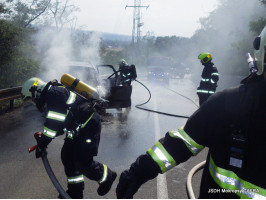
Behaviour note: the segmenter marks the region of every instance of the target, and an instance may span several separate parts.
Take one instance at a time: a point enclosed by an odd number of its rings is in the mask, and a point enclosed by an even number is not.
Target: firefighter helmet
[[[24,84],[21,91],[23,99],[24,100],[28,97],[32,97],[32,99],[35,103],[38,100],[41,94],[41,93],[46,85],[46,83],[40,79],[35,77],[28,79]]]
[[[255,49],[254,54],[256,65],[257,69],[258,67],[258,71],[257,73],[258,75],[262,75],[264,73],[264,69],[266,62],[266,26],[265,26],[261,33],[258,37],[256,37],[253,43],[254,49]]]
[[[125,59],[121,59],[119,62],[119,66],[124,66],[128,64],[126,62]]]
[[[203,64],[207,63],[212,60],[212,57],[210,53],[206,52],[202,53],[198,56],[198,60],[199,58]]]

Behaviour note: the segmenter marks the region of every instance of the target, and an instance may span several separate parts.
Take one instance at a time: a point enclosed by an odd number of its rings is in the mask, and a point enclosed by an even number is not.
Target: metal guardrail
[[[22,98],[21,97],[21,91],[22,87],[21,86],[19,87],[15,87],[11,88],[3,89],[0,90],[0,103],[8,101],[10,101],[10,109],[12,110],[14,106],[14,99]]]

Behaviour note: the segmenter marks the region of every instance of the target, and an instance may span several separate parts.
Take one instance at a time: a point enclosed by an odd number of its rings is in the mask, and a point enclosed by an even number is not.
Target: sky
[[[173,35],[187,37],[191,37],[198,28],[200,28],[199,19],[203,17],[207,17],[219,4],[218,0],[142,0],[142,6],[149,6],[149,9],[141,8],[141,13],[142,21],[144,24],[141,29],[142,33],[140,34],[143,36],[149,32],[156,36],[171,36]],[[72,0],[71,3],[79,7],[80,11],[76,15],[77,17],[76,28],[80,28],[87,30],[130,35],[132,34],[133,20],[133,8],[129,7],[125,8],[127,6],[134,6],[134,0]]]

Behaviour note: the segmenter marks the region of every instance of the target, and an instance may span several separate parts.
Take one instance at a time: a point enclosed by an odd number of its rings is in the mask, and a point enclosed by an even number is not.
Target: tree
[[[0,88],[4,88],[12,86],[16,86],[20,85],[27,79],[37,74],[38,70],[39,63],[34,58],[35,53],[33,43],[32,45],[31,40],[32,30],[28,29],[18,26],[11,22],[6,20],[0,20],[0,84]]]
[[[4,14],[9,13],[9,9],[7,9],[4,3],[0,3],[0,17],[1,19],[1,15]]]
[[[197,56],[201,52],[210,52],[213,56],[214,63],[217,65],[218,69],[221,74],[238,75],[248,75],[248,69],[245,56],[247,52],[253,52],[252,43],[254,39],[254,35],[250,32],[249,25],[250,21],[257,19],[262,16],[265,16],[265,8],[261,6],[260,1],[246,0],[244,5],[241,0],[219,0],[220,4],[209,16],[200,20],[201,29],[196,32],[191,39],[193,40],[193,47],[190,52]]]
[[[252,21],[250,22],[249,27],[250,25],[250,29],[253,33],[254,32],[255,35],[259,35],[262,30],[266,25],[266,17],[265,19],[264,14],[262,18],[261,16],[258,20]],[[266,0],[261,0],[261,2],[265,7],[266,5]]]
[[[57,30],[62,30],[66,24],[68,24],[72,27],[70,28],[74,28],[77,17],[73,16],[73,13],[79,11],[79,8],[73,5],[71,5],[69,4],[69,0],[54,0],[56,1],[52,1],[49,7],[49,11],[50,11],[54,20],[55,25]]]
[[[69,4],[69,0],[6,0],[6,3],[11,12],[9,16],[6,16],[6,18],[11,20],[18,25],[24,27],[24,28],[29,27],[32,23],[41,25],[47,23],[45,24],[56,25],[57,30],[61,30],[66,24],[71,24],[69,25],[73,27],[76,21],[76,17],[72,14],[80,9],[72,4]]]
[[[11,0],[6,0],[8,6],[10,10],[10,14],[7,18],[11,19],[16,24],[25,28],[30,26],[33,22],[39,21],[40,24],[41,19],[42,21],[41,17],[47,10],[50,4],[51,0],[15,0],[17,1]]]

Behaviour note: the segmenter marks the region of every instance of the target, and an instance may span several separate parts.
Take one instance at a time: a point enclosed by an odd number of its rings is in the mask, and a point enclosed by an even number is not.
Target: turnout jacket
[[[219,76],[217,68],[215,67],[213,63],[212,64],[211,62],[205,65],[204,64],[204,69],[203,69],[201,77],[202,77],[199,87],[197,89],[197,93],[200,94],[205,94],[210,95],[214,93],[215,93],[217,85],[218,79],[219,81]]]
[[[82,139],[90,141],[93,145],[93,136],[100,134],[101,128],[101,124],[99,115],[90,108],[86,100],[76,94],[63,86],[58,86],[48,83],[41,95],[36,107],[41,107],[46,104],[46,113],[44,127],[42,136],[40,145],[47,146],[55,137],[66,133],[66,139],[72,141],[82,137]],[[97,147],[96,147],[93,153],[95,156],[97,153]],[[84,131],[88,133],[84,133],[83,129],[86,129],[88,126],[90,130]],[[97,146],[98,144],[98,140],[95,144]],[[82,134],[79,133],[82,132]]]
[[[121,66],[119,67],[120,75],[120,81],[122,85],[130,85],[132,80],[134,80],[138,77],[137,76],[135,65],[123,65],[125,66]]]
[[[179,164],[198,154],[204,147],[208,147],[209,151],[201,182],[200,194],[200,198],[266,198],[266,124],[266,82],[262,76],[255,76],[246,84],[220,92],[214,94],[189,118],[185,126],[175,131],[170,131],[151,148],[150,147],[145,155],[141,155],[131,166],[130,170],[143,179],[148,180],[154,178],[160,173],[164,173]],[[213,189],[217,189],[215,193]]]

